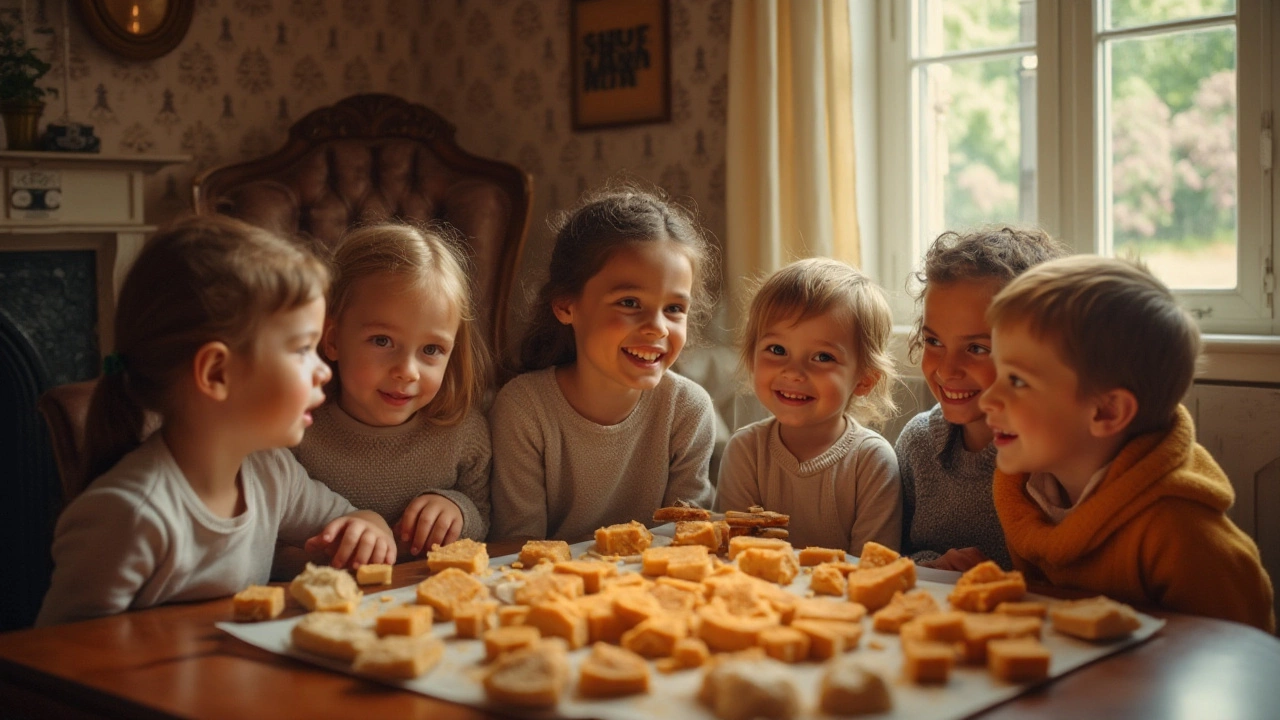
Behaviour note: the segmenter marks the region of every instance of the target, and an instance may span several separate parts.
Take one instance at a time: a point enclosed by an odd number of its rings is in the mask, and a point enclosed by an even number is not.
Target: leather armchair
[[[454,126],[426,107],[386,94],[356,95],[308,114],[291,128],[285,147],[267,157],[205,171],[193,181],[194,205],[198,214],[223,213],[312,244],[322,252],[332,248],[348,228],[358,224],[389,219],[447,221],[464,234],[470,246],[482,333],[497,360],[505,357],[507,306],[528,227],[532,198],[530,177],[515,166],[470,155],[456,145]]]
[[[427,108],[387,94],[357,95],[309,113],[291,128],[285,147],[267,157],[212,169],[195,178],[193,189],[197,214],[224,213],[308,243],[324,254],[352,225],[391,218],[414,221],[441,220],[449,222],[465,235],[470,247],[482,333],[500,366],[506,349],[505,334],[508,301],[527,230],[531,205],[531,178],[515,166],[470,155],[455,144],[455,127]],[[95,380],[53,387],[40,398],[38,406],[50,430],[65,501],[70,501],[88,484],[84,426]],[[148,421],[148,432],[158,425],[158,417]]]

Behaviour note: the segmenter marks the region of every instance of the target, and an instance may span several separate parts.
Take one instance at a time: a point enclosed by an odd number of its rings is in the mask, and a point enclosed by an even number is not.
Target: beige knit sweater
[[[293,453],[312,478],[320,481],[358,507],[379,513],[394,529],[411,499],[428,492],[443,496],[458,505],[464,518],[462,537],[483,541],[489,529],[491,452],[489,429],[482,413],[472,410],[455,426],[437,426],[430,423],[420,413],[406,423],[392,427],[373,427],[360,422],[343,411],[336,402],[328,402],[313,412],[314,423]]]
[[[861,555],[864,542],[871,540],[897,550],[901,543],[902,510],[901,487],[897,458],[892,446],[879,434],[858,424],[852,417],[847,417],[847,430],[825,453],[801,463],[783,444],[776,419],[772,417],[741,428],[729,441],[719,472],[717,507],[722,510],[744,510],[753,504],[790,515],[790,539],[795,547],[815,546],[845,549],[855,556]]]
[[[580,416],[563,396],[552,368],[527,373],[512,380],[498,393],[490,413],[494,452],[492,539],[523,537],[561,539],[573,542],[589,537],[597,527],[636,520],[652,525],[653,511],[681,499],[709,508],[714,492],[707,476],[716,433],[710,396],[695,382],[668,371],[655,389],[643,392],[633,412],[622,422],[604,427]]]

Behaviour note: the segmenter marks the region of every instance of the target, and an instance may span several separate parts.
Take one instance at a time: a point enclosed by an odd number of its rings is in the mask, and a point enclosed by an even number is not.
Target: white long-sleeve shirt
[[[97,617],[173,602],[202,600],[231,595],[253,584],[267,583],[277,539],[300,546],[332,520],[356,510],[348,501],[311,478],[286,449],[253,453],[243,463],[239,472],[246,510],[231,519],[212,514],[187,481],[158,431],[91,485],[65,509],[57,523],[53,545],[54,573],[35,625],[44,626]]]

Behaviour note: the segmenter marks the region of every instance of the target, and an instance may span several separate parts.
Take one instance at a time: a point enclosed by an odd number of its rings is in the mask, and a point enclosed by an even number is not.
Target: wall
[[[62,1],[26,0],[28,41],[56,65],[43,83],[59,88],[59,98],[48,99],[43,121],[58,120],[68,109],[71,120],[94,125],[105,154],[191,154],[192,162],[163,171],[147,181],[148,220],[158,224],[190,207],[190,181],[200,169],[265,155],[283,144],[289,126],[311,110],[359,92],[393,92],[413,101],[422,101],[423,79],[436,63],[423,28],[427,11],[419,0],[197,0],[191,29],[177,49],[151,62],[126,62],[113,56],[88,35],[77,11],[71,10],[69,84],[65,93],[61,51]],[[29,32],[37,26],[54,27],[54,37]]]
[[[553,239],[546,222],[551,212],[571,206],[581,193],[622,172],[660,185],[673,195],[691,198],[708,230],[720,239],[724,234],[725,137],[730,1],[671,0],[672,122],[619,129],[573,132],[570,119],[569,0],[470,0],[427,3],[424,37],[433,54],[420,79],[425,103],[459,126],[458,140],[468,151],[514,163],[534,176],[534,207],[531,226],[512,309],[521,308],[520,296],[534,293],[543,278]],[[523,326],[519,314],[512,316],[517,328]]]
[[[197,0],[191,30],[176,50],[152,62],[119,61],[89,37],[76,11],[72,11],[69,91],[49,101],[43,121],[59,120],[68,106],[71,119],[94,125],[105,153],[190,154],[193,162],[160,172],[147,182],[148,220],[159,224],[190,207],[190,181],[201,169],[269,154],[283,143],[288,127],[309,111],[358,92],[390,92],[430,106],[458,126],[458,142],[469,152],[514,163],[535,177],[532,223],[516,293],[534,293],[549,258],[552,236],[546,225],[551,212],[570,206],[583,191],[622,173],[655,183],[692,203],[713,236],[724,237],[725,131],[730,0],[671,0],[672,122],[619,129],[575,132],[570,127],[569,66],[569,0]],[[28,26],[62,27],[62,2],[27,0]],[[61,38],[28,33],[29,41],[56,64],[45,83],[62,88]],[[519,327],[521,302],[515,302],[512,314]]]

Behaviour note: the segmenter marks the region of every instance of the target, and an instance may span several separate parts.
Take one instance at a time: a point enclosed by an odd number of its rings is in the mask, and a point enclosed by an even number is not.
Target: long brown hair
[[[557,320],[552,306],[557,300],[580,297],[586,283],[602,269],[618,248],[635,243],[669,240],[679,245],[689,258],[694,278],[689,313],[690,337],[705,323],[712,310],[713,302],[709,282],[717,268],[715,250],[690,210],[667,200],[660,191],[647,189],[629,183],[608,186],[585,196],[578,207],[560,216],[547,278],[532,305],[530,323],[522,341],[520,354],[521,372],[572,363],[576,358],[576,347],[573,329]]]
[[[86,432],[89,478],[97,478],[141,443],[146,410],[164,414],[175,382],[187,371],[200,346],[219,340],[237,352],[251,349],[261,320],[276,312],[294,309],[325,295],[329,278],[325,264],[305,249],[270,232],[221,215],[181,220],[146,243],[127,275],[120,292],[114,322],[115,354],[113,367],[98,380],[89,408]]]
[[[427,420],[438,425],[452,425],[462,421],[469,409],[481,400],[488,377],[488,355],[482,339],[475,326],[476,312],[466,258],[459,235],[451,226],[440,223],[417,226],[387,222],[360,228],[347,235],[335,251],[332,263],[334,279],[330,297],[329,316],[336,319],[349,305],[353,286],[359,279],[379,275],[391,275],[405,279],[417,287],[441,292],[450,300],[460,317],[454,348],[446,366],[439,393],[422,409]],[[339,372],[334,372],[335,382],[340,385]]]

